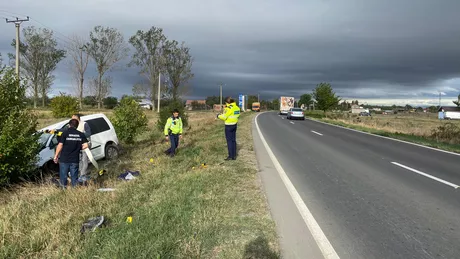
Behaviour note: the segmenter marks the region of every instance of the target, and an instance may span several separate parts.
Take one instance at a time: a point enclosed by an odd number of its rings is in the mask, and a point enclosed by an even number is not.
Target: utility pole
[[[439,109],[441,106],[441,93],[439,90]]]
[[[258,102],[260,102],[260,94],[258,94]]]
[[[18,79],[19,82],[20,78],[20,61],[19,57],[20,37],[20,25],[22,22],[29,21],[29,17],[27,15],[27,19],[20,19],[16,17],[16,20],[10,20],[6,19],[6,23],[14,23],[16,28],[16,66],[15,68]]]
[[[158,87],[158,102],[157,100],[158,104],[157,103],[158,114],[160,111],[160,98],[161,90],[160,92],[161,86],[161,72],[159,72],[159,76]]]
[[[220,109],[222,109],[222,83],[220,83]]]

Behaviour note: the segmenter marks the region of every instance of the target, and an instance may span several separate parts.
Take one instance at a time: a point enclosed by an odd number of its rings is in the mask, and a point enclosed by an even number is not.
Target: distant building
[[[460,107],[440,107],[438,110],[438,118],[441,119],[460,119]]]
[[[192,104],[193,102],[197,102],[200,107],[202,107],[202,109],[206,109],[207,108],[206,101],[207,100],[187,100],[186,103],[186,109],[189,110],[193,110],[193,106]]]
[[[369,113],[369,110],[362,107],[358,105],[354,104],[353,104],[351,108],[351,113],[354,114],[359,114],[363,112]]]
[[[221,108],[220,104],[214,104],[213,109],[215,111],[221,111],[224,109],[221,109],[226,107],[226,106],[224,103]]]

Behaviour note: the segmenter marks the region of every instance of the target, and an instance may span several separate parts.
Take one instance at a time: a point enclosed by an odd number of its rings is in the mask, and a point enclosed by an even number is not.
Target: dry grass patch
[[[324,118],[320,113],[307,113],[307,115],[326,122],[375,134],[390,137],[433,147],[455,152],[460,152],[460,121],[456,120],[449,121],[437,119],[436,114],[424,113],[388,115],[374,115],[371,117],[361,117],[347,113],[333,113],[328,115],[328,118]]]
[[[30,184],[2,194],[0,209],[1,257],[6,258],[221,258],[278,258],[278,245],[275,228],[258,181],[251,132],[251,114],[243,114],[237,134],[240,160],[223,162],[227,154],[222,122],[214,120],[214,113],[190,113],[190,130],[185,129],[185,135],[177,156],[171,159],[162,154],[169,144],[161,142],[162,136],[160,132],[147,131],[135,145],[125,147],[125,152],[118,161],[102,164],[108,171],[107,179],[103,182],[103,186],[117,188],[115,192],[97,192],[96,185],[63,191],[49,185],[38,186]],[[82,222],[88,218],[103,215],[110,221],[108,226],[82,236],[79,232]],[[115,178],[126,169],[141,171],[141,176],[127,183]],[[207,168],[191,170],[193,166],[198,168],[201,163],[207,163]],[[133,216],[132,224],[126,223],[126,216]],[[155,159],[153,164],[149,162],[150,158]]]

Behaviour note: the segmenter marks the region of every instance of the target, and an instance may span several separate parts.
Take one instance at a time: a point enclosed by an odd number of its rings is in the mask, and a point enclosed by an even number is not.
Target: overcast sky
[[[320,82],[329,82],[342,98],[350,100],[355,99],[372,104],[388,104],[437,105],[441,91],[443,105],[450,105],[460,92],[460,0],[454,0],[273,0],[179,0],[173,1],[81,0],[77,1],[45,0],[40,1],[22,0],[9,1],[1,0],[0,18],[14,18],[18,14],[30,16],[31,20],[21,26],[49,27],[54,30],[60,44],[64,46],[71,34],[88,35],[90,30],[96,25],[115,27],[124,33],[126,41],[138,29],[147,30],[152,26],[162,27],[168,38],[186,42],[194,56],[193,70],[195,77],[191,82],[192,91],[187,98],[202,99],[206,96],[219,94],[218,83],[222,81],[225,85],[223,94],[236,96],[239,92],[247,94],[260,94],[261,98],[270,99],[285,95],[298,97],[304,93],[309,93]],[[112,73],[114,80],[112,95],[132,94],[132,86],[141,79],[136,68]],[[55,72],[56,77],[53,93],[62,91],[73,93],[69,70],[63,61]],[[14,51],[10,44],[15,35],[14,25],[0,22],[0,51],[5,59],[6,53]],[[88,67],[88,76],[95,75],[95,67]]]

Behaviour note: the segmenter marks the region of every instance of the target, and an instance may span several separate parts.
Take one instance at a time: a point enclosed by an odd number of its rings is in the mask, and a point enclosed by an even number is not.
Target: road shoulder
[[[257,160],[259,174],[269,205],[272,217],[275,221],[278,235],[280,238],[280,246],[283,259],[284,258],[324,258],[320,250],[297,208],[269,156],[255,125],[256,116],[253,120],[252,132]]]

